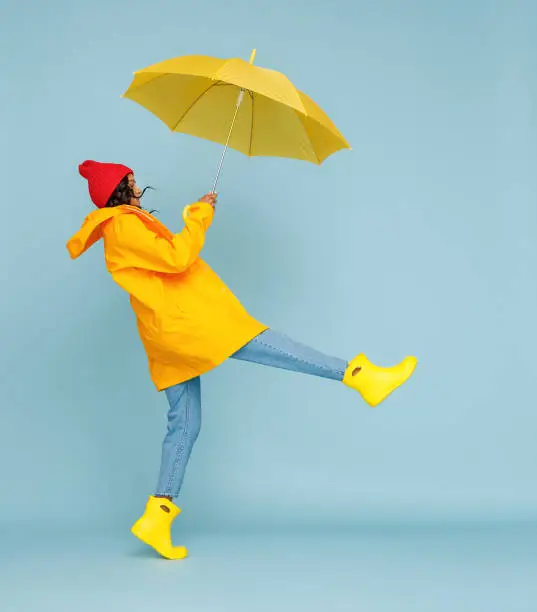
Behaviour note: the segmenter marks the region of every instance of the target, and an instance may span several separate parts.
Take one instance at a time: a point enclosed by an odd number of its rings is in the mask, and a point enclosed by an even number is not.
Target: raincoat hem
[[[162,392],[168,388],[188,381],[198,376],[201,376],[215,369],[222,364],[234,354],[255,338],[265,331],[270,327],[260,323],[257,323],[250,332],[241,338],[240,342],[233,343],[224,354],[214,359],[213,363],[204,368],[197,373],[190,376],[180,376],[176,379],[175,377],[169,381],[158,381],[154,378],[152,378],[154,384],[158,392]]]

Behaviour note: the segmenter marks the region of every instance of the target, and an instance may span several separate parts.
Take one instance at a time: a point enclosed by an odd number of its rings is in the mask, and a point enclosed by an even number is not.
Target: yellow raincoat
[[[183,214],[185,227],[181,233],[173,234],[156,218],[135,206],[126,205],[96,210],[87,216],[81,228],[66,244],[72,259],[77,258],[102,237],[106,264],[115,282],[129,293],[131,305],[136,315],[139,334],[147,354],[151,378],[159,391],[205,373],[217,366],[267,328],[249,315],[237,299],[216,274],[199,256],[204,244],[205,234],[212,222],[214,211],[208,203],[198,202],[185,208]]]

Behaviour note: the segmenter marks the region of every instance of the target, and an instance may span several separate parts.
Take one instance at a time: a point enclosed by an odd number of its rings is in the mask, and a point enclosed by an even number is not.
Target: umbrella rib
[[[182,115],[176,123],[172,129],[172,131],[175,131],[180,123],[182,122],[185,117],[190,111],[205,94],[211,89],[215,86],[221,83],[221,81],[216,81],[211,83],[208,88],[203,91],[189,106]]]
[[[314,147],[306,126],[302,118],[300,113],[294,112],[297,117],[298,121],[302,128],[307,138],[308,143],[309,147],[315,158],[317,165],[321,165],[321,160],[320,160]],[[302,115],[304,118],[309,118],[307,114]]]
[[[254,117],[254,103],[255,97],[253,92],[249,90],[249,92],[251,99],[251,121],[250,136],[250,140],[248,154],[249,158],[251,156],[252,148],[253,137]]]

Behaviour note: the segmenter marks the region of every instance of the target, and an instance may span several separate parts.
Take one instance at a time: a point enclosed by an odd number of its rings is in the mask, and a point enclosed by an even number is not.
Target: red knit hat
[[[92,200],[95,205],[100,208],[105,207],[111,195],[122,180],[129,174],[134,173],[131,169],[121,164],[107,163],[102,163],[91,160],[87,160],[78,166],[80,175],[88,180],[89,193]]]

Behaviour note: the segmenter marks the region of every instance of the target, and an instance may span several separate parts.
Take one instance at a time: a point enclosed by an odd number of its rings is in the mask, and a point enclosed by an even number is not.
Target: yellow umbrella
[[[135,72],[132,83],[123,95],[146,108],[163,121],[172,131],[186,133],[225,145],[213,189],[215,191],[223,162],[228,146],[250,156],[275,156],[299,159],[320,164],[332,153],[350,146],[323,110],[308,96],[294,87],[288,78],[281,73],[253,65],[256,53],[254,49],[249,62],[236,58],[226,60],[207,56],[185,56],[167,60]]]

